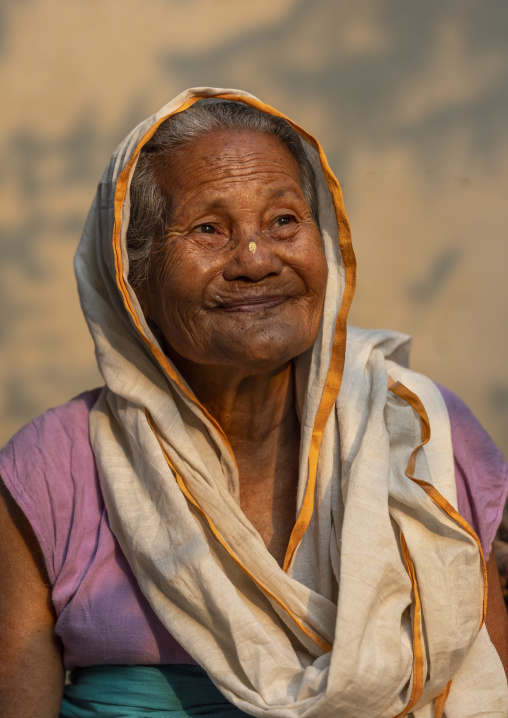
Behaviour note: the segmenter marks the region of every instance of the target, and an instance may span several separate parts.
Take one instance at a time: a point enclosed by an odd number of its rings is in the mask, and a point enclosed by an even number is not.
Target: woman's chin
[[[297,356],[304,352],[312,343],[311,339],[307,340],[295,341],[295,336],[286,338],[272,336],[245,343],[237,344],[233,347],[224,347],[221,362],[219,354],[215,363],[221,364],[226,368],[242,371],[253,374],[270,373],[285,365]]]
[[[315,338],[312,328],[303,326],[303,322],[296,326],[292,324],[258,328],[254,324],[239,331],[234,326],[230,331],[202,332],[201,343],[172,346],[167,342],[165,348],[169,357],[185,376],[214,367],[214,371],[223,370],[227,373],[242,374],[246,376],[272,373],[285,366],[293,359],[303,353],[312,345]]]

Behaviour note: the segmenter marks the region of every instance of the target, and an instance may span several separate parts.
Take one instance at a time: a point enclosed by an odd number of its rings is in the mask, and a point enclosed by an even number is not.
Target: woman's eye
[[[205,224],[207,223],[203,224],[202,224],[197,227],[196,226],[196,231],[206,234],[212,234],[216,232],[215,228],[210,224]]]
[[[211,224],[207,223],[203,223],[194,227],[191,232],[196,232],[202,234],[212,234],[216,233],[216,231],[215,227]]]
[[[285,240],[293,238],[298,228],[298,219],[292,214],[283,214],[285,215],[274,216],[269,222],[265,232],[270,236],[277,240]]]
[[[278,218],[277,217],[276,224],[278,226],[286,226],[294,221],[294,217],[290,215],[285,215]]]

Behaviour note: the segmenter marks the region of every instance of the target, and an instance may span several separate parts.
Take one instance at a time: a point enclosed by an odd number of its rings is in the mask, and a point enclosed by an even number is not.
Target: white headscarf
[[[301,433],[298,514],[282,570],[240,508],[238,472],[227,438],[168,360],[148,326],[129,280],[125,238],[129,220],[129,187],[139,152],[163,120],[203,97],[216,96],[249,104],[273,115],[282,115],[243,91],[197,88],[184,92],[136,128],[117,148],[103,177],[76,256],[76,270],[83,309],[95,342],[98,363],[107,385],[91,415],[91,437],[110,524],[146,597],[163,624],[204,669],[228,699],[250,715],[286,718],[358,718],[508,716],[506,683],[500,662],[483,626],[486,590],[483,558],[475,533],[456,512],[456,495],[449,421],[442,397],[431,381],[404,368],[409,338],[392,332],[349,329],[346,344],[346,320],[354,289],[355,262],[340,188],[317,142],[295,124],[316,174],[320,223],[329,270],[321,329],[313,347],[295,362]]]

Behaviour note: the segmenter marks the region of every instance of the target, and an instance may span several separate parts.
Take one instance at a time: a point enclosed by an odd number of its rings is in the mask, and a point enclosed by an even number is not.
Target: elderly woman
[[[3,716],[259,716],[294,718],[359,718],[508,716],[507,686],[501,660],[507,657],[506,617],[491,557],[485,566],[507,491],[506,464],[457,397],[406,368],[408,338],[392,332],[346,329],[346,320],[354,289],[355,265],[340,189],[316,140],[247,93],[200,88],[182,94],[133,131],[115,152],[99,187],[75,261],[79,290],[105,385],[43,415],[23,429],[0,454],[4,491],[1,526],[2,636],[0,707]],[[64,668],[72,672],[64,690]]]

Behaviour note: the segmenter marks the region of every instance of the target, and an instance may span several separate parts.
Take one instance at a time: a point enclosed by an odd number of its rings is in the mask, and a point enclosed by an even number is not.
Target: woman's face
[[[146,316],[157,324],[167,342],[169,353],[198,364],[228,367],[255,374],[276,369],[311,346],[319,329],[327,276],[327,268],[320,233],[312,218],[301,188],[297,162],[286,147],[276,139],[256,132],[220,131],[198,139],[167,159],[158,169],[161,186],[169,201],[170,219],[166,235],[155,244],[150,279],[139,295]]]

